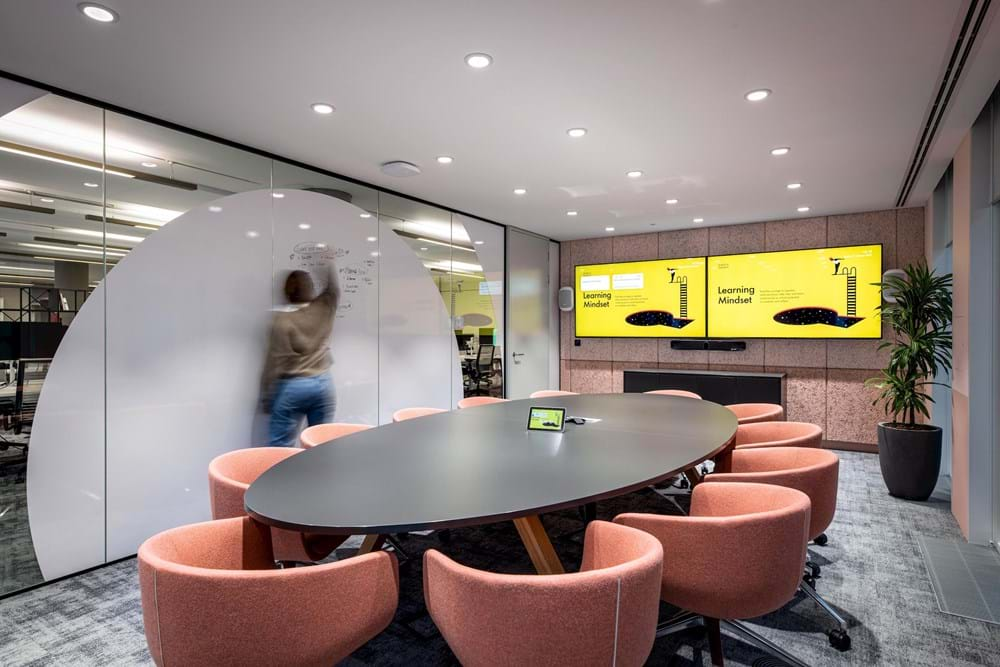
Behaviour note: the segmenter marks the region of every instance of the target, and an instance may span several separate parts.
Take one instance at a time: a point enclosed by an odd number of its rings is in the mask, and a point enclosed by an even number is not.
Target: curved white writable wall
[[[381,266],[379,362],[380,423],[391,423],[393,411],[407,407],[434,407],[452,409],[462,397],[462,376],[457,347],[448,310],[440,292],[421,261],[403,241],[393,233],[385,232],[380,239]],[[441,369],[448,369],[450,374],[442,376]],[[421,279],[414,282],[414,275],[420,275]]]
[[[27,481],[29,516],[38,563],[46,580],[133,553],[145,538],[168,527],[208,519],[207,465],[215,455],[237,448],[266,444],[266,416],[259,411],[259,384],[274,298],[288,268],[321,269],[332,255],[338,267],[343,295],[332,336],[338,421],[387,422],[393,410],[406,405],[450,406],[458,399],[448,390],[461,375],[447,311],[426,268],[398,236],[358,217],[360,208],[324,194],[286,189],[277,200],[268,189],[230,195],[211,204],[222,211],[211,212],[206,204],[181,215],[142,242],[114,267],[78,314],[58,350],[41,393],[33,429]],[[314,280],[325,283],[325,270],[314,272]],[[107,330],[106,386],[103,349]]]

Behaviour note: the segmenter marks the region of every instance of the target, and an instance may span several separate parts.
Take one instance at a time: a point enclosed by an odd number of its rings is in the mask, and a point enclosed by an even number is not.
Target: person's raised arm
[[[328,265],[328,277],[325,289],[317,298],[329,299],[332,309],[335,314],[341,295],[338,272],[335,262],[331,260]]]

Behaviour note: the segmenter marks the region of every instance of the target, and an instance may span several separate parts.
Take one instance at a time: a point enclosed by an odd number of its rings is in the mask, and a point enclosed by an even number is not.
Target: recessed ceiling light
[[[420,247],[420,250],[423,251],[427,251],[430,249],[427,247]]]
[[[790,151],[790,147],[778,147],[771,149],[770,154],[773,156],[782,156],[787,155]]]
[[[251,239],[259,237],[259,233],[256,231],[251,230],[246,232],[246,237]]]
[[[280,192],[273,192],[272,195],[273,198],[278,198],[278,199],[286,197],[285,196],[285,194]]]
[[[606,232],[611,232],[615,231],[615,227],[609,226],[604,228]]]
[[[577,216],[578,214],[578,212],[574,210],[570,210],[566,212],[567,217],[568,216]]]
[[[700,223],[704,222],[704,219],[702,218],[694,218],[693,221],[695,223]]]
[[[365,239],[369,242],[375,242],[377,241],[377,237],[373,236],[370,236]]]
[[[142,161],[141,166],[148,168],[156,168],[157,164],[154,162],[150,162],[146,161],[148,162],[143,162]]]
[[[436,159],[438,163],[445,165],[453,163],[453,157],[449,156],[438,156]]]
[[[91,182],[85,182],[82,184],[86,187],[91,188],[95,188],[99,187],[99,184]]]
[[[491,65],[493,60],[490,55],[483,53],[471,53],[465,56],[465,61],[468,66],[477,69],[483,69]]]
[[[584,136],[588,133],[586,128],[572,128],[567,130],[567,134],[571,137],[575,138],[579,138]]]
[[[795,183],[789,183],[786,187],[787,189],[794,190],[800,189],[802,186],[802,184],[797,182],[793,182]]]
[[[333,105],[326,103],[319,102],[311,104],[311,109],[316,113],[322,115],[326,115],[331,114],[335,111],[335,107]]]
[[[745,97],[748,101],[755,102],[761,101],[765,99],[770,95],[772,91],[768,89],[757,89],[746,93]]]
[[[220,212],[223,210],[221,206],[213,205],[209,206],[208,210],[211,212],[215,213]]]
[[[40,198],[40,201],[44,203],[53,203],[54,201],[54,199],[50,198],[46,198],[42,197],[44,198]]]
[[[360,218],[367,219],[371,218],[373,216],[369,213],[365,212],[360,214]]]
[[[673,205],[678,203],[678,200],[676,199],[667,199],[665,203],[669,205]]]
[[[633,170],[626,173],[627,177],[634,179],[640,178],[643,174],[643,172],[638,170]]]
[[[526,194],[527,190],[524,188],[515,188],[512,192],[516,195],[522,195]]]
[[[369,254],[373,257],[377,257],[379,256],[379,252],[377,251],[373,251]]]
[[[311,225],[307,223],[299,223],[298,228],[302,230],[307,230],[311,228]]]
[[[95,21],[103,23],[112,23],[118,21],[119,15],[113,9],[95,3],[85,2],[78,4],[78,9],[87,17]]]
[[[474,241],[475,246],[476,245],[483,245],[484,243],[485,242],[481,240],[478,240]]]
[[[810,211],[810,207],[806,206],[801,206],[803,207],[798,207],[797,210],[798,212],[802,213]]]

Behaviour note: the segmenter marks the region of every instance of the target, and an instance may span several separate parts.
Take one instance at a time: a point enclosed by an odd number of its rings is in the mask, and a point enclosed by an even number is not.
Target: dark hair
[[[313,295],[313,286],[311,278],[307,272],[300,270],[294,270],[286,277],[284,285],[284,292],[285,296],[290,303],[296,304],[309,302]]]

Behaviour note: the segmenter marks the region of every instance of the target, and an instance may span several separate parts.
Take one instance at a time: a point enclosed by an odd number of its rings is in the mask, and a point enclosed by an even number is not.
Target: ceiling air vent
[[[380,168],[384,174],[395,177],[408,177],[418,175],[422,172],[419,167],[412,163],[404,161],[391,161],[382,164]]]

